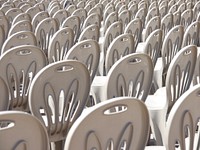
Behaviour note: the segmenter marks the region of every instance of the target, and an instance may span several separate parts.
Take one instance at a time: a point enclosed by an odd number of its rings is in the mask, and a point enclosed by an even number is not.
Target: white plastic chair
[[[76,5],[73,5],[73,4],[69,6],[65,9],[69,12],[69,16],[70,15],[77,9]]]
[[[16,16],[13,20],[12,25],[13,25],[20,21],[25,20],[30,21],[31,23],[31,19],[29,14],[25,13],[20,13],[20,14]]]
[[[0,93],[1,97],[0,104],[0,112],[3,111],[7,111],[9,108],[9,91],[7,86],[4,80],[0,77]]]
[[[163,33],[162,29],[157,29],[155,30],[151,33],[143,44],[139,43],[139,44],[136,50],[137,53],[143,53],[147,54],[151,57],[153,64],[154,68],[155,67],[157,60],[160,55],[162,46],[162,33]]]
[[[28,3],[26,3],[22,5],[20,6],[22,7],[18,7],[24,12],[26,12],[30,7],[31,9],[32,5]]]
[[[66,19],[63,23],[62,26],[62,28],[66,27],[70,27],[74,32],[74,42],[76,43],[78,38],[80,34],[80,22],[81,24],[80,19],[78,16],[72,15],[74,16],[70,16],[67,18]]]
[[[167,139],[166,140],[166,144],[167,150],[169,150],[173,149],[177,147],[181,149],[199,149],[199,132],[200,134],[199,127],[199,119],[200,115],[198,105],[199,107],[199,95],[198,97],[199,90],[199,86],[195,86],[195,87],[190,89],[177,100],[172,109],[169,115],[166,126],[166,135]],[[178,142],[177,143],[177,144],[174,143]]]
[[[23,21],[20,21],[11,26],[10,31],[9,29],[8,37],[9,37],[15,33],[22,31],[28,31],[32,32],[32,25],[30,21],[26,20],[21,20]]]
[[[125,33],[123,34],[122,34],[115,38],[111,43],[108,48],[105,58],[105,68],[106,74],[108,73],[110,69],[116,61],[123,57],[127,55],[135,52],[134,42],[134,38],[132,34]]]
[[[174,28],[173,15],[172,13],[169,13],[165,15],[161,20],[161,28],[163,32],[162,40],[164,40],[164,39],[167,34],[171,29],[173,26]]]
[[[34,77],[40,69],[42,69],[45,65],[46,67],[47,61],[46,57],[39,47],[28,45],[26,46],[20,46],[14,47],[11,49],[3,53],[0,58],[0,67],[2,71],[1,71],[0,75],[2,79],[3,79],[9,90],[9,109],[14,110],[29,111],[28,102],[28,97],[30,85]]]
[[[104,11],[103,12],[103,24],[105,24],[105,20],[106,20],[108,15],[115,11],[115,7],[114,4],[110,3],[109,2],[106,6]],[[105,1],[106,1],[107,0],[105,0]]]
[[[50,43],[51,38],[53,37],[54,33],[56,33],[58,29],[58,25],[56,20],[53,18],[49,17],[45,19],[40,22],[37,26],[35,30],[35,34],[37,41],[38,48],[39,47],[43,50],[46,55],[48,54],[48,47]]]
[[[96,103],[107,100],[108,99],[116,97],[125,96],[134,97],[139,99],[143,101],[145,101],[147,96],[148,96],[150,88],[152,83],[153,73],[153,66],[151,58],[148,55],[139,53],[134,53],[123,57],[116,62],[111,68],[108,73],[107,76],[97,76],[95,77],[91,87],[91,91],[93,92]]]
[[[101,16],[103,16],[101,7],[97,5],[102,5],[99,3],[94,6],[96,7],[91,8],[88,12],[88,13],[87,17],[88,15],[87,19],[91,14],[96,13],[99,15],[100,21],[102,21],[103,17]]]
[[[1,49],[3,44],[6,38],[5,37],[5,32],[2,26],[0,24],[0,36],[1,34],[0,39],[0,51]]]
[[[140,101],[134,98],[127,97],[121,98],[110,99],[84,111],[84,112],[76,121],[71,128],[65,142],[64,150],[76,150],[80,149],[84,150],[89,149],[110,149],[114,150],[121,149],[140,150],[144,149],[148,139],[149,129],[149,118],[148,111],[145,105]],[[122,109],[118,111],[114,111],[115,109],[122,107]]]
[[[194,4],[193,9],[193,17],[194,21],[197,20],[197,17],[199,13],[200,9],[200,2],[198,1]]]
[[[7,38],[7,36],[9,29],[9,23],[7,17],[5,15],[1,15],[0,18],[0,24],[2,27],[5,33],[5,38]]]
[[[118,13],[115,11],[114,11],[109,14],[108,15],[104,22],[104,24],[102,28],[101,29],[101,36],[105,36],[105,34],[106,32],[109,27],[110,25],[111,27],[111,24],[117,21],[118,21]]]
[[[84,30],[84,29],[90,25],[95,24],[100,28],[101,26],[101,22],[100,15],[97,13],[93,13],[89,15],[88,15],[84,22],[82,29]]]
[[[121,34],[122,34],[122,22],[118,21],[116,22],[115,22],[112,24],[111,25],[107,30],[105,34],[105,36],[102,40],[100,37],[99,42],[101,50],[100,61],[99,67],[99,71],[100,75],[105,75],[105,69],[104,71],[105,67],[104,69],[105,63],[105,58],[107,51],[108,48],[110,44],[115,38]]]
[[[196,21],[194,22],[192,22],[187,28],[184,33],[183,41],[182,43],[182,47],[184,47],[188,45],[193,45],[191,44],[196,45],[198,45],[199,39],[198,40],[199,36],[200,22]]]
[[[193,86],[199,84],[200,82],[200,66],[199,68],[200,64],[200,59],[199,50],[197,46],[198,51],[196,63],[195,70],[194,72],[192,84]]]
[[[134,3],[128,7],[128,9],[130,12],[131,16],[131,20],[134,19],[136,14],[138,10],[138,4],[136,3]]]
[[[62,28],[55,33],[51,39],[49,44],[48,51],[48,59],[49,63],[53,63],[54,62],[63,60],[66,55],[71,47],[74,45],[74,33],[72,29],[68,27],[64,27],[66,28]]]
[[[161,79],[158,78],[157,81],[159,87],[162,87],[163,84],[164,86],[166,74],[168,69],[169,65],[171,62],[173,58],[176,54],[182,47],[182,44],[184,32],[184,27],[182,25],[178,25],[174,27],[167,33],[167,34],[164,39],[161,51],[161,56],[162,58],[158,61],[157,72],[158,73],[157,78],[161,73],[162,75],[162,77],[160,76]]]
[[[148,10],[147,15],[146,13],[145,24],[145,28],[147,24],[153,17],[158,16],[159,16],[159,11],[158,7],[153,7],[152,9]]]
[[[124,31],[131,19],[130,11],[128,10],[124,10],[120,13],[119,14],[118,20],[122,22],[123,28],[122,26],[123,31]]]
[[[169,68],[167,72],[166,83],[166,87],[161,88],[156,91],[154,95],[150,95],[148,96],[146,101],[145,102],[148,108],[151,118],[152,122],[151,125],[153,134],[155,139],[156,139],[157,145],[162,145],[164,141],[165,137],[165,133],[166,121],[168,115],[171,109],[176,102],[179,97],[190,88],[191,82],[193,78],[193,75],[195,67],[197,55],[197,47],[193,45],[189,45],[180,50],[174,57],[172,61],[169,66]]]
[[[181,15],[181,20],[180,24],[184,26],[184,27],[186,30],[188,26],[192,23],[193,19],[193,10],[192,9],[188,9],[184,11]]]
[[[35,36],[33,32],[27,31],[20,31],[12,35],[8,38],[5,41],[3,45],[1,50],[1,54],[2,54],[6,51],[13,47],[15,47],[21,45],[32,45],[36,46],[37,45],[37,41]]]
[[[9,23],[9,27],[11,27],[12,22],[15,17],[21,13],[22,13],[22,10],[18,8],[12,8],[5,13],[5,14],[7,18]]]
[[[192,87],[182,95],[179,98],[173,106],[170,112],[166,122],[165,132],[164,141],[164,146],[149,146],[145,147],[145,150],[164,150],[181,149],[183,150],[188,149],[192,150],[195,149],[199,149],[199,118],[200,114],[198,106],[199,106],[199,97],[198,93],[200,92],[200,88],[198,84],[197,86],[193,87]]]
[[[61,61],[50,64],[42,69],[35,77],[30,87],[29,101],[29,105],[31,109],[31,113],[39,119],[46,127],[50,141],[55,143],[56,147],[54,148],[57,150],[62,150],[63,145],[62,144],[63,140],[65,140],[69,130],[73,124],[75,120],[79,117],[85,107],[89,92],[90,88],[90,79],[88,71],[86,67],[81,63],[77,61],[73,60],[64,60],[66,61]]]
[[[174,26],[179,25],[180,25],[181,19],[181,12],[179,11],[177,11],[173,13],[173,18]]]
[[[13,8],[15,6],[8,4],[4,4],[6,5],[2,5],[1,10],[2,12],[3,10],[4,14],[8,12],[7,11]]]
[[[60,9],[56,12],[55,12],[53,16],[51,17],[56,19],[59,26],[60,28],[61,26],[64,21],[69,15],[69,13],[64,9]]]
[[[159,29],[160,29],[161,23],[161,21],[160,16],[154,16],[156,17],[152,17],[147,23],[145,27],[142,32],[142,38],[143,42],[145,42],[147,38],[154,30]]]
[[[30,8],[25,12],[28,13],[30,16],[32,20],[34,16],[41,11],[39,6],[34,6]]]
[[[145,20],[147,13],[147,8],[143,7],[145,8],[142,8],[138,9],[137,14],[136,12],[135,18],[139,18],[141,20],[142,24],[142,28],[144,28],[145,24]]]
[[[168,12],[168,6],[166,5],[167,6],[164,5],[160,7],[159,8],[159,14],[161,18],[162,19]],[[165,2],[164,0],[163,2]],[[166,2],[167,2],[167,1],[166,0]]]
[[[132,34],[134,38],[135,48],[136,49],[138,45],[138,43],[140,43],[142,39],[141,40],[142,36],[142,29],[143,31],[141,19],[137,18],[136,18],[131,21],[129,23],[125,29],[124,33],[128,33]]]
[[[90,82],[91,84],[96,74],[98,67],[100,55],[100,48],[98,43],[97,42],[97,41],[90,39],[87,40],[81,41],[79,42],[70,49],[66,55],[65,60],[71,60],[69,59],[77,60],[84,64],[88,70],[90,75]]]
[[[83,8],[79,8],[75,10],[72,14],[72,17],[74,15],[79,17],[80,19],[80,28],[82,31],[82,27],[84,22],[87,17],[87,13],[85,9]]]
[[[49,141],[46,129],[45,128],[38,119],[31,115],[27,113],[18,111],[4,111],[0,112],[0,123],[7,124],[7,125],[0,128],[0,137],[1,149],[7,150],[16,149],[23,149],[36,150],[34,149],[41,150],[50,150]]]
[[[90,25],[83,30],[79,37],[78,42],[85,40],[90,39],[96,40],[98,43],[100,34],[99,31],[100,33],[99,28],[99,26],[95,24],[91,24],[93,25]]]
[[[43,20],[49,17],[49,15],[46,11],[43,11],[39,12],[36,14],[35,15],[32,19],[32,22],[33,32],[35,32],[35,30],[38,24]]]

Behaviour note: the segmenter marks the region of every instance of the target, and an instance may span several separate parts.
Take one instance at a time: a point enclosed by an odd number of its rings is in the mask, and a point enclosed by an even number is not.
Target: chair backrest
[[[176,148],[181,149],[191,149],[189,150],[195,149],[199,149],[199,124],[198,126],[199,122],[200,114],[198,105],[199,106],[200,105],[199,96],[200,89],[199,85],[196,86],[191,88],[182,95],[176,102],[172,108],[170,114],[169,114],[166,126],[166,138],[165,143],[167,150],[171,150]]]
[[[13,20],[12,25],[13,25],[20,21],[25,20],[32,22],[31,21],[31,19],[29,14],[25,13],[21,13],[17,15]]]
[[[159,29],[155,30],[150,34],[146,40],[144,48],[144,53],[148,54],[151,58],[153,63],[154,68],[155,67],[157,60],[157,59],[160,55],[162,46],[162,29]]]
[[[159,14],[161,18],[162,19],[168,12],[168,5],[161,5],[159,8]],[[168,1],[163,1],[164,4],[164,2],[168,3]]]
[[[109,99],[114,97],[127,96],[134,97],[139,99],[145,101],[147,96],[148,96],[150,88],[152,83],[153,71],[153,64],[151,59],[148,55],[140,53],[134,53],[123,57],[114,64],[111,68],[107,75],[108,77],[108,81],[106,84],[106,89],[105,87],[107,97],[104,99]]]
[[[18,110],[27,111],[29,110],[28,105],[28,96],[30,84],[32,80],[39,70],[46,66],[47,62],[46,58],[44,54],[39,48],[35,46],[28,45],[26,46],[19,46],[12,48],[1,55],[0,60],[0,67],[2,71],[1,71],[0,75],[8,87],[9,91],[9,109],[13,109]]]
[[[173,14],[171,13],[169,13],[165,15],[161,20],[161,28],[163,32],[162,40],[164,40],[164,39],[167,34],[171,29],[174,25],[173,20]]]
[[[76,42],[80,34],[80,22],[81,24],[80,19],[78,16],[72,15],[73,16],[69,16],[63,23],[62,25],[63,29],[65,27],[70,27],[74,32],[74,42]]]
[[[98,25],[94,24],[93,24],[91,25],[90,25],[83,30],[79,37],[78,42],[88,39],[92,39],[97,41],[98,42],[99,41],[100,31],[98,30],[100,30]]]
[[[29,102],[31,113],[38,118],[41,122],[45,124],[49,137],[51,142],[60,141],[65,139],[68,131],[74,122],[80,115],[85,106],[88,96],[90,88],[90,79],[88,71],[86,67],[81,63],[77,61],[73,60],[67,60],[65,61],[61,61],[50,64],[42,69],[35,77],[30,87]]]
[[[143,41],[146,41],[147,38],[154,30],[159,29],[160,29],[161,23],[161,21],[160,16],[155,16],[151,18],[147,23],[145,28],[144,37]]]
[[[189,45],[198,45],[199,41],[199,39],[198,39],[200,35],[199,32],[200,26],[200,22],[198,21],[194,21],[196,22],[192,22],[187,28],[184,33],[183,41],[182,43],[182,47]]]
[[[69,16],[70,15],[77,9],[76,5],[72,4],[70,5],[65,9],[69,12]]]
[[[84,22],[82,29],[84,30],[85,28],[93,24],[95,24],[100,28],[101,27],[101,23],[100,16],[98,13],[93,13],[89,15],[88,15]]]
[[[175,13],[177,11],[178,7],[178,5],[174,3],[176,2],[173,0],[174,1],[170,1],[168,4],[168,10],[169,8],[168,13]]]
[[[106,56],[107,50],[110,44],[115,38],[121,34],[122,34],[122,22],[118,21],[113,23],[112,23],[107,30],[105,34],[105,38],[103,44],[103,52],[104,56]]]
[[[184,31],[184,27],[182,25],[178,25],[174,27],[169,31],[164,39],[161,52],[163,64],[163,68],[164,68],[163,74],[165,74],[167,72],[169,65],[171,62],[173,58],[176,54],[181,48],[183,39]]]
[[[5,15],[1,15],[0,18],[0,24],[4,30],[5,34],[5,38],[6,38],[9,30],[9,23],[7,17]]]
[[[21,5],[21,7],[18,7],[24,12],[25,12],[30,8],[33,6],[29,3],[23,3],[25,4]]]
[[[1,97],[0,102],[0,112],[3,111],[10,109],[9,108],[9,91],[7,86],[4,80],[0,77],[0,93]]]
[[[5,37],[5,32],[1,24],[0,26],[0,36],[1,34],[0,39],[0,51],[1,49],[3,44],[6,38]]]
[[[68,27],[64,27],[66,28],[62,28],[55,33],[51,39],[49,44],[48,51],[48,57],[49,63],[52,63],[58,61],[63,60],[69,50],[74,44],[74,33],[72,29]]]
[[[124,32],[124,30],[130,21],[131,19],[130,11],[128,10],[123,10],[120,14],[119,12],[119,16],[118,20],[122,22],[123,28],[122,26],[123,30]]]
[[[35,15],[32,19],[32,22],[33,32],[35,32],[35,30],[38,24],[43,20],[49,17],[49,15],[46,11],[43,11],[39,12],[36,14]]]
[[[5,40],[4,44],[3,45],[1,50],[1,54],[2,54],[6,51],[13,47],[19,46],[22,45],[35,45],[35,46],[37,45],[37,41],[35,36],[33,32],[27,31],[20,31],[16,33],[15,33]]]
[[[87,17],[88,19],[90,15],[94,13],[98,14],[99,16],[100,21],[102,21],[102,9],[99,7],[101,6],[97,6],[102,4],[101,3],[97,3],[95,7],[91,8],[88,13],[88,17]]]
[[[58,25],[56,19],[50,17],[48,18],[47,18],[41,21],[37,26],[35,30],[36,40],[37,38],[37,43],[38,47],[39,47],[43,50],[46,55],[47,55],[48,51],[48,47],[50,43],[50,40],[58,29]]]
[[[60,9],[56,12],[55,13],[52,17],[53,18],[55,18],[56,19],[59,26],[60,27],[64,21],[69,15],[67,11],[64,9]]]
[[[131,20],[134,19],[136,14],[138,10],[138,4],[136,3],[132,3],[128,8],[129,12],[130,10],[131,16]]]
[[[15,17],[19,14],[22,13],[22,10],[18,8],[10,8],[12,9],[8,10],[5,14],[8,19],[9,25],[10,28],[12,23],[12,22]]]
[[[198,52],[197,56],[196,65],[194,73],[193,78],[192,84],[195,85],[200,84],[200,56]]]
[[[200,1],[198,1],[194,4],[193,9],[193,16],[194,22],[196,20],[197,22],[197,17],[199,13],[200,9]]]
[[[87,17],[87,13],[85,9],[83,8],[79,8],[75,10],[72,14],[72,17],[74,15],[79,17],[80,19],[80,28],[81,30],[84,22]]]
[[[34,5],[36,6],[33,6],[28,9],[27,8],[26,14],[27,12],[30,16],[32,20],[34,16],[41,11],[39,6],[38,5]]]
[[[122,34],[115,38],[111,43],[108,48],[105,60],[105,67],[106,75],[110,69],[116,61],[123,57],[127,55],[135,52],[134,39],[133,35],[131,34],[125,33],[123,34]]]
[[[118,21],[118,13],[115,11],[114,11],[110,13],[107,17],[104,22],[103,31],[104,35],[109,27],[110,25],[111,27],[111,23],[112,24],[117,21]]]
[[[136,12],[135,18],[137,18],[141,19],[142,25],[142,29],[145,25],[145,20],[147,13],[147,8],[140,8],[139,10],[138,8],[137,14]]]
[[[4,126],[0,128],[0,133],[1,149],[8,150],[15,150],[19,149],[28,150],[36,150],[34,149],[41,150],[50,150],[49,141],[46,129],[45,128],[38,119],[31,115],[27,113],[18,111],[3,111],[1,112],[0,113],[0,123],[4,124]]]
[[[155,7],[151,8],[149,11],[148,9],[147,15],[145,19],[145,27],[146,25],[153,17],[158,16],[159,16],[159,11],[158,7]]]
[[[99,63],[100,55],[100,48],[98,42],[94,40],[90,39],[86,40],[79,42],[70,49],[66,55],[65,59],[68,60],[72,59],[77,60],[83,63],[89,71],[90,75],[90,82],[92,83],[93,80],[96,74]]]
[[[149,122],[149,116],[148,111],[144,103],[134,98],[127,97],[121,98],[117,98],[111,99],[107,101],[102,102],[87,110],[79,117],[70,130],[65,143],[64,149],[68,150],[83,149],[81,150],[92,149],[111,149],[115,150],[120,149],[140,150],[144,149],[147,142],[150,127]],[[118,107],[122,107],[122,109],[118,111],[114,111],[112,110]]]
[[[180,25],[181,19],[181,12],[179,11],[177,11],[173,13],[173,18],[174,26],[179,25]]]
[[[193,10],[191,9],[186,9],[181,15],[181,23],[180,21],[181,25],[183,25],[186,30],[188,26],[192,23],[193,19]]]
[[[16,23],[12,26],[11,27],[8,34],[8,37],[14,34],[15,33],[19,32],[20,31],[28,31],[32,32],[32,25],[30,21],[26,20],[21,20],[23,21],[20,21]]]
[[[142,24],[141,19],[137,18],[136,18],[131,21],[129,23],[125,29],[124,33],[129,33],[133,35],[134,36],[135,48],[136,49],[139,42],[141,42],[141,38],[143,27],[142,29]]]
[[[115,11],[115,7],[113,3],[112,5],[110,2],[105,6],[108,6],[104,8],[106,9],[103,11],[103,24],[105,24],[105,20],[107,19],[108,15]]]
[[[197,47],[194,45],[190,45],[181,49],[175,56],[170,64],[167,72],[166,81],[166,88],[168,104],[168,112],[169,112],[176,101],[182,94],[190,88],[193,77],[195,67],[197,56]]]

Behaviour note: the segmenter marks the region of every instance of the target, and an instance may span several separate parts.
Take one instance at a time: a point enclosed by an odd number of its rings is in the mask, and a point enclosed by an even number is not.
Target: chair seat
[[[105,91],[105,86],[107,81],[107,77],[105,76],[95,76],[95,77],[92,83],[91,88],[92,94],[94,94],[93,96],[97,103],[102,101],[106,100],[105,94],[103,93],[105,93],[104,89]]]
[[[144,48],[146,43],[145,42],[142,42],[138,43],[136,50],[137,53],[144,53]]]
[[[155,110],[162,110],[163,109],[165,105],[164,100],[166,102],[165,98],[166,96],[165,95],[167,94],[163,94],[159,95],[149,95],[146,100],[145,103],[147,106],[150,112],[152,109],[152,111]],[[167,93],[165,92],[163,91],[163,93]]]
[[[162,87],[162,83],[163,83],[162,79],[163,67],[162,59],[160,56],[157,60],[156,64],[154,68],[154,78],[153,76],[154,80],[153,78],[154,84],[156,82],[157,87],[160,88]]]
[[[167,149],[163,146],[146,146],[144,150],[165,150]]]

